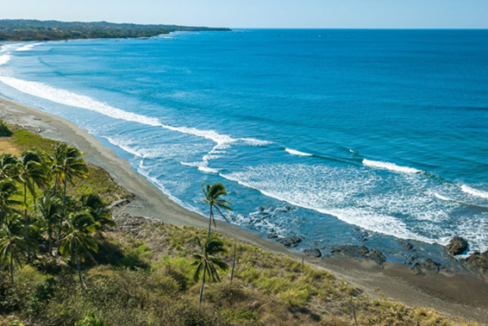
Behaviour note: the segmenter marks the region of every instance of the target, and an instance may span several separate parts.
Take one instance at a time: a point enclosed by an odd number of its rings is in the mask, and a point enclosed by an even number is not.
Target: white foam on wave
[[[7,53],[7,54],[0,55],[0,66],[4,65],[10,61],[11,57],[11,55]]]
[[[158,119],[152,118],[134,113],[121,110],[104,103],[95,100],[87,96],[74,93],[64,90],[51,87],[42,83],[22,80],[11,77],[0,76],[0,81],[22,92],[54,102],[69,106],[80,108],[97,112],[110,117],[152,126],[159,126],[161,125]]]
[[[144,155],[123,142],[110,137],[105,137],[109,143],[120,148],[126,152],[131,154],[135,156],[140,158],[144,158]]]
[[[462,191],[473,196],[474,196],[488,200],[488,192],[477,189],[472,188],[466,185],[462,185],[461,188]]]
[[[451,201],[453,200],[449,198],[440,194],[436,193],[432,194],[437,198],[444,201]]]
[[[185,166],[196,167],[201,171],[206,173],[210,173],[217,174],[219,171],[219,169],[211,168],[206,165],[205,162],[192,162],[194,163],[181,162],[181,164]]]
[[[157,127],[210,140],[217,143],[208,154],[204,156],[201,163],[199,163],[199,171],[216,173],[215,170],[208,167],[208,160],[218,158],[218,155],[213,155],[234,144],[240,144],[248,146],[264,146],[270,144],[270,142],[251,138],[233,138],[228,135],[220,134],[213,130],[205,130],[189,127],[178,127],[162,124],[157,118],[149,117],[135,113],[125,111],[111,106],[107,104],[93,99],[87,96],[60,89],[55,88],[42,83],[22,80],[11,77],[0,76],[0,81],[22,92],[57,103],[69,106],[93,111],[113,118]],[[115,145],[135,155],[143,157],[141,153],[135,153],[131,148]]]
[[[292,155],[301,156],[303,156],[308,157],[313,156],[313,154],[306,153],[291,149],[287,148],[286,147],[285,151]]]
[[[335,167],[320,165],[294,164],[267,164],[248,168],[243,171],[228,174],[221,173],[222,177],[258,191],[267,196],[290,204],[333,216],[347,223],[372,231],[404,239],[411,239],[431,243],[444,243],[447,236],[458,233],[460,227],[471,228],[473,222],[483,219],[486,213],[480,213],[467,219],[456,218],[453,224],[453,215],[460,207],[459,203],[439,194],[447,194],[456,197],[462,194],[454,184],[440,182],[423,175],[413,178],[408,174],[401,173],[390,175],[386,177],[374,170],[364,170],[353,167]],[[473,242],[473,248],[482,244]]]
[[[44,44],[42,43],[30,43],[32,44],[28,44],[21,47],[15,50],[18,51],[28,51],[32,50],[32,48],[38,45]]]
[[[396,172],[413,174],[422,172],[423,171],[413,168],[409,167],[405,167],[399,166],[393,163],[363,159],[363,165],[375,168],[388,170]]]

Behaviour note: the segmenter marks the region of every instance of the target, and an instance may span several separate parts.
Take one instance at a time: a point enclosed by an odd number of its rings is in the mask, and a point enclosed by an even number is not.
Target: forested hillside
[[[0,20],[0,41],[30,41],[37,40],[41,41],[56,40],[82,39],[95,38],[129,38],[152,37],[162,34],[166,34],[177,31],[230,31],[226,28],[190,27],[171,25],[149,25],[127,24],[117,24],[105,22],[93,22],[89,23],[83,22],[37,21],[39,20]]]

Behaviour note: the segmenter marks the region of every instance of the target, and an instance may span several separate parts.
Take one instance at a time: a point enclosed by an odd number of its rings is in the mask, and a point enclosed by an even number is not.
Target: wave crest
[[[488,200],[488,192],[477,189],[472,188],[466,185],[462,185],[461,188],[462,191],[468,194]]]
[[[314,155],[312,154],[306,153],[295,150],[288,148],[286,148],[285,151],[292,155],[301,156],[310,157]]]
[[[409,167],[405,167],[399,166],[393,163],[379,161],[375,161],[364,159],[363,161],[363,165],[375,168],[388,170],[396,172],[413,174],[417,173],[421,173],[423,171],[413,168]]]

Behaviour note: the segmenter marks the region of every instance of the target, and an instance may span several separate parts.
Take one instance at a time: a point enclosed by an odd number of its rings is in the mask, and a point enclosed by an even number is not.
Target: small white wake
[[[292,155],[301,156],[310,157],[314,155],[312,154],[306,153],[291,149],[287,148],[286,147],[285,151]]]
[[[409,167],[405,167],[399,166],[393,163],[379,161],[375,161],[364,159],[363,161],[363,165],[375,168],[388,170],[396,172],[413,174],[420,173],[423,171],[413,168]]]
[[[466,185],[462,185],[461,188],[462,191],[468,194],[478,197],[488,200],[488,192],[477,189],[472,188]]]

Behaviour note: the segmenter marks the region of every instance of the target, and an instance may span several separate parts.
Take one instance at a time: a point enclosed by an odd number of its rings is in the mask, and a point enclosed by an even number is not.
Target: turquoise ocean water
[[[471,251],[488,249],[488,31],[292,30],[236,30],[232,32],[179,33],[143,40],[85,40],[65,42],[9,43],[2,47],[0,54],[0,95],[68,119],[85,128],[131,163],[134,169],[184,207],[205,214],[200,184],[204,182],[223,182],[227,187],[235,210],[231,217],[232,222],[265,235],[274,231],[280,236],[296,235],[305,238],[297,249],[316,247],[325,249],[342,244],[364,244],[382,249],[389,257],[404,257],[399,239],[415,240],[418,247],[434,253],[453,236],[463,236],[471,242]]]

